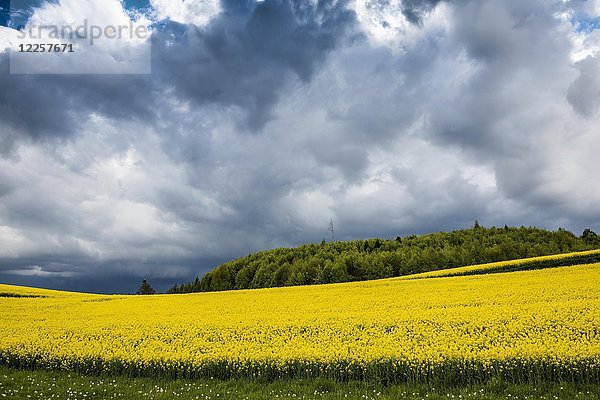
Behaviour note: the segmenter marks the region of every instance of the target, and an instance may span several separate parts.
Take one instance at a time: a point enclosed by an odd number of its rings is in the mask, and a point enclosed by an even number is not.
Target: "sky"
[[[67,20],[74,15],[74,0],[12,1],[11,14],[0,27],[0,282],[72,290],[113,293],[135,291],[144,277],[159,290],[195,278],[222,262],[260,250],[329,240],[328,225],[333,218],[337,240],[416,234],[467,228],[477,219],[484,226],[524,225],[555,229],[563,227],[578,234],[588,227],[600,232],[600,0],[354,0],[161,0],[141,1],[91,0],[77,2],[77,15],[105,21],[136,21],[152,31],[145,44],[151,46],[151,73],[95,73],[107,62],[137,62],[139,42],[129,43],[126,51],[99,44],[89,62],[76,74],[9,74],[11,37],[19,25]]]

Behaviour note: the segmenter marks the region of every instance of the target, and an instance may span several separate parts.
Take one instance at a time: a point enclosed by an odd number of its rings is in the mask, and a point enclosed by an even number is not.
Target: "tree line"
[[[171,287],[167,293],[185,293],[332,283],[378,279],[469,265],[600,248],[600,236],[587,228],[580,237],[562,228],[556,231],[550,231],[533,227],[523,227],[485,228],[476,223],[472,229],[435,233],[418,236],[414,235],[390,240],[376,238],[364,240],[329,242],[324,241],[320,244],[307,244],[294,248],[281,248],[255,253],[223,264],[191,282]]]

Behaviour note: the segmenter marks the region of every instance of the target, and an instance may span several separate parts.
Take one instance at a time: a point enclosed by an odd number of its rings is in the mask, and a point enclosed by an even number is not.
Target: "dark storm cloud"
[[[443,0],[402,0],[402,10],[403,14],[407,19],[413,23],[420,23],[423,17],[423,15],[432,10],[436,5]]]
[[[555,116],[551,114],[535,116],[533,109],[543,114],[556,102],[564,101],[564,83],[571,76],[569,59],[570,41],[559,28],[553,14],[554,10],[542,2],[503,1],[463,2],[454,6],[454,13],[460,18],[446,44],[466,51],[475,70],[472,77],[466,82],[459,93],[451,94],[452,108],[443,108],[441,103],[436,104],[430,119],[432,131],[438,141],[471,150],[481,155],[502,162],[499,156],[519,159],[527,156],[533,142],[541,132],[548,132],[540,125],[536,125],[541,130],[536,132],[535,125],[549,123]],[[558,76],[565,79],[552,79]]]
[[[590,57],[573,65],[571,61],[572,42],[556,15],[565,10],[542,1],[473,1],[453,4],[453,13],[457,20],[446,44],[466,51],[473,66],[472,76],[457,93],[446,93],[433,103],[429,121],[430,133],[436,142],[464,149],[483,163],[493,166],[497,185],[500,194],[529,208],[529,219],[553,221],[552,215],[571,215],[571,224],[581,226],[581,220],[572,214],[572,206],[578,201],[587,204],[581,192],[567,200],[567,184],[573,193],[575,178],[583,185],[586,179],[575,173],[570,180],[563,179],[562,171],[570,169],[577,160],[572,152],[583,152],[577,145],[576,122],[567,123],[573,118],[569,104],[580,114],[590,116],[597,110],[599,93],[597,76],[598,66],[595,59]],[[600,218],[599,209],[586,205],[588,222],[596,226]],[[598,196],[598,192],[588,191],[588,195]]]
[[[101,262],[85,260],[85,268],[77,264],[82,260],[75,258],[58,258],[52,261],[46,257],[22,259],[17,262],[10,260],[0,259],[0,283],[22,285],[86,292],[121,293],[134,293],[142,279],[149,278],[150,283],[156,290],[164,292],[176,282],[184,283],[197,275],[199,269],[208,269],[228,260],[221,258],[205,258],[199,257],[174,260],[175,264],[163,261],[158,262],[143,262],[126,259]]]
[[[54,75],[9,75],[9,58],[6,52],[0,54],[0,117],[2,124],[0,131],[0,137],[7,145],[0,149],[4,154],[10,149],[9,144],[22,138],[43,141],[68,138],[80,132],[92,113],[103,115],[119,120],[144,120],[150,122],[154,119],[153,89],[144,77],[136,76],[127,77],[119,75],[92,76]]]
[[[397,1],[391,0],[373,0],[366,3],[369,9],[388,10],[391,8],[399,7],[403,16],[411,23],[417,25],[421,24],[424,17],[440,3],[445,0],[401,0]],[[384,18],[382,22],[382,26],[389,27],[389,23]]]
[[[175,87],[179,95],[200,104],[209,103],[238,106],[247,112],[247,127],[253,130],[261,128],[270,117],[270,111],[279,94],[279,90],[288,79],[290,72],[304,81],[309,81],[316,67],[339,43],[354,26],[356,21],[355,14],[347,8],[347,2],[331,0],[321,1],[314,5],[306,1],[294,1],[277,0],[262,2],[252,5],[242,2],[224,2],[224,11],[206,27],[186,26],[170,22],[154,38],[153,56],[158,78]]]
[[[62,75],[9,75],[8,51],[0,54],[0,118],[3,124],[0,134],[4,150],[20,136],[40,140],[70,137],[82,129],[92,112],[112,119],[139,120],[154,123],[165,96],[176,96],[181,101],[191,101],[195,104],[218,104],[222,106],[237,106],[245,112],[247,124],[246,129],[255,130],[261,128],[267,120],[281,88],[292,74],[305,81],[310,80],[316,66],[352,31],[356,21],[354,12],[348,9],[346,1],[326,0],[314,5],[306,1],[269,0],[262,2],[223,2],[224,11],[205,27],[167,22],[153,36],[152,67],[154,72],[152,76],[125,76],[103,75],[82,76]],[[175,93],[166,94],[164,90],[175,88]]]

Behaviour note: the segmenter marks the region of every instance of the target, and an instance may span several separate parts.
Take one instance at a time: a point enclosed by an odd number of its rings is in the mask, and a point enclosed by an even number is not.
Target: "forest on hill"
[[[279,248],[255,253],[223,264],[192,282],[171,287],[167,293],[185,293],[332,283],[378,279],[470,265],[600,248],[600,236],[587,228],[579,237],[565,229],[552,231],[531,227],[484,228],[477,223],[470,229],[435,233],[418,236],[414,235],[390,240],[376,238],[364,240],[325,242],[318,244],[307,244],[292,248]]]

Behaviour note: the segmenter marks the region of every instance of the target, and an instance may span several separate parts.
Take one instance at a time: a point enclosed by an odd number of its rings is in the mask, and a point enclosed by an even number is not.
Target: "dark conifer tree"
[[[147,281],[145,278],[142,282],[140,287],[136,293],[136,294],[141,295],[152,295],[156,293],[155,291]]]

